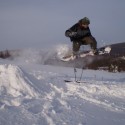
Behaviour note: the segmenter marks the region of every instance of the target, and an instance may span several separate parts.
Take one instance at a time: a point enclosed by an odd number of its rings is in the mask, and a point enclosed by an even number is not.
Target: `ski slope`
[[[83,72],[82,83],[68,82],[64,82],[64,80],[74,80],[73,68],[53,66],[47,65],[42,64],[40,58],[37,58],[39,54],[37,53],[31,55],[33,56],[27,56],[30,52],[25,54],[25,56],[16,57],[15,55],[14,59],[10,59],[6,60],[0,59],[0,125],[124,125],[125,123],[125,73],[111,73],[104,71],[84,70]],[[77,76],[80,76],[81,70],[77,69]],[[36,60],[32,60],[35,58],[35,54],[37,55]]]

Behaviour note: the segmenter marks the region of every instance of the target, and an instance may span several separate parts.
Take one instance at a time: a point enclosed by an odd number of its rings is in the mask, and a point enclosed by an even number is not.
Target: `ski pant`
[[[90,45],[91,49],[96,50],[97,48],[97,44],[96,39],[92,36],[88,36],[90,37],[84,37],[83,39],[75,40],[73,42],[73,52],[78,52],[80,48],[81,45]]]

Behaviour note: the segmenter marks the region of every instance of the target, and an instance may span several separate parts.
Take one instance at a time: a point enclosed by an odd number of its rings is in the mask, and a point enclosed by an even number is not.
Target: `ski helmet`
[[[79,21],[81,24],[85,24],[89,25],[90,24],[90,20],[86,17],[85,17]]]

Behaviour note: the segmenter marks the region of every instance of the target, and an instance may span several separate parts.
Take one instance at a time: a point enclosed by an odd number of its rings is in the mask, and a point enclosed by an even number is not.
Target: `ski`
[[[66,83],[70,82],[79,83],[87,83],[84,81],[78,81],[68,80],[64,80],[64,82],[68,82]]]

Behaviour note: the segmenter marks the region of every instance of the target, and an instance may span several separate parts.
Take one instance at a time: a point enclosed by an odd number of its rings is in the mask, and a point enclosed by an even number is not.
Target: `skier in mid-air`
[[[73,53],[74,55],[78,54],[79,50],[81,45],[86,45],[90,44],[91,50],[95,56],[96,55],[98,54],[97,49],[97,44],[96,40],[91,34],[91,32],[89,28],[90,20],[86,17],[84,17],[84,18],[78,21],[77,23],[67,30],[66,29],[65,35],[70,38],[71,42],[73,42]]]

